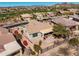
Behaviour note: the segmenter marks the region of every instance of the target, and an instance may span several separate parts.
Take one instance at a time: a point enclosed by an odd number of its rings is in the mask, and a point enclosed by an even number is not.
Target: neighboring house
[[[33,15],[31,14],[23,14],[21,15],[24,20],[26,20],[30,21],[32,19]]]
[[[54,16],[54,13],[52,12],[49,12],[45,13],[35,13],[36,17],[37,15],[37,20],[40,21],[44,21],[49,19],[49,18]]]
[[[35,15],[36,15],[38,20],[42,20],[43,18],[43,14],[41,13],[35,13]]]
[[[68,11],[60,10],[60,13],[64,14],[64,13]]]
[[[70,18],[71,18],[75,21],[79,22],[79,15],[73,14],[75,15],[70,16]]]
[[[52,12],[47,12],[48,16],[47,14],[48,17],[52,17],[56,15]]]
[[[60,10],[60,13],[66,15],[72,15],[75,14],[71,11],[67,10],[68,11]]]
[[[72,9],[74,8],[70,9],[67,9],[71,12],[75,12],[74,13],[78,11],[78,9]]]
[[[52,23],[56,24],[60,24],[64,26],[68,29],[74,31],[79,30],[79,23],[71,19],[67,18],[59,17],[54,18],[52,19]]]
[[[20,51],[21,47],[20,46],[16,41],[16,40],[12,34],[8,32],[8,30],[4,28],[1,28],[0,26],[0,55],[4,56],[11,55],[16,52],[19,51]]]
[[[68,17],[79,24],[79,15],[73,14],[75,15],[70,15],[72,16]],[[78,25],[77,28],[78,30],[74,31],[78,36],[79,34],[79,27]]]

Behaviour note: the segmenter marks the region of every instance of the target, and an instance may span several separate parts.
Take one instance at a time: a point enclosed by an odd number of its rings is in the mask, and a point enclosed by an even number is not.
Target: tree
[[[69,55],[68,49],[70,48],[59,48],[59,54],[62,54],[66,56]]]
[[[32,19],[37,19],[37,16],[35,14],[31,14],[33,15]]]
[[[17,29],[14,33],[14,35],[16,39],[17,40],[18,40],[22,39],[22,35],[19,33],[18,33]]]
[[[40,52],[41,51],[42,53],[42,49],[39,45],[35,44],[34,43],[34,47],[33,47],[35,51],[37,54],[37,56]]]
[[[39,44],[40,47],[42,45],[42,41],[40,39]]]
[[[55,14],[57,16],[61,16],[63,14],[59,11],[56,11]]]
[[[79,11],[76,11],[76,14],[79,15]]]
[[[54,25],[53,30],[55,36],[60,37],[64,37],[68,36],[69,32],[67,29],[66,31],[66,29],[63,25],[59,24],[58,25]]]
[[[61,55],[59,54],[66,56],[68,56],[71,55],[69,56],[76,55],[77,51],[76,50],[69,47],[61,47],[61,49],[60,47],[58,51],[59,55]]]
[[[79,42],[78,38],[74,38],[70,39],[68,43],[69,43],[71,47],[75,48],[77,51],[79,51]],[[79,53],[77,52],[77,53],[78,55]]]
[[[23,17],[21,15],[19,16],[22,21],[24,21]]]
[[[36,53],[30,48],[29,47],[30,53],[30,54],[35,55]]]
[[[22,29],[21,31],[22,35],[24,32]]]
[[[73,46],[78,46],[79,45],[79,41],[78,38],[74,38],[70,39],[68,43]]]

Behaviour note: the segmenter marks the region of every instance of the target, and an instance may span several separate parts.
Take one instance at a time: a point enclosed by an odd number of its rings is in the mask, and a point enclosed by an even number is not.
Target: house
[[[52,26],[47,22],[40,22],[35,20],[31,20],[25,27],[26,28],[26,32],[28,32],[30,39],[36,39],[41,38],[46,34],[52,32]]]
[[[7,29],[3,28],[0,27],[0,57],[1,55],[4,56],[11,55],[16,52],[21,50],[21,49],[20,45],[16,42],[16,40],[12,34],[13,33],[9,33]]]
[[[67,10],[68,11],[62,10],[60,10],[60,13],[66,15],[73,15],[74,13],[74,12]]]

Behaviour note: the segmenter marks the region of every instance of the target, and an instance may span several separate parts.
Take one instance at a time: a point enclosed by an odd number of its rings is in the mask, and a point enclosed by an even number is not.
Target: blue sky
[[[17,6],[32,6],[36,5],[43,6],[52,5],[57,4],[61,4],[63,2],[0,2],[0,7],[4,7]],[[79,4],[79,2],[74,2],[74,4]]]

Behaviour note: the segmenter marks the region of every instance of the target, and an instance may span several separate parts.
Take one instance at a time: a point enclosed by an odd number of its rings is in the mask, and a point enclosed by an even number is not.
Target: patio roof
[[[21,21],[23,22],[13,23],[2,26],[5,28],[10,28],[22,25],[28,24],[28,21]]]
[[[6,56],[10,55],[15,52],[21,49],[21,48],[17,42],[16,41],[12,41],[14,42],[11,42],[6,45],[5,46],[5,50],[2,52],[0,52],[0,56]]]
[[[14,36],[10,33],[6,30],[8,29],[2,28],[0,28],[0,45],[4,45],[15,40]],[[1,31],[1,29],[2,29],[2,30]]]
[[[13,35],[11,34],[13,33],[9,33],[7,29],[3,28],[0,27],[0,55],[4,55],[2,56],[7,55],[8,55],[15,52],[21,48],[17,42],[16,41]]]
[[[4,49],[4,45],[5,45],[13,41],[15,41],[15,40],[14,36],[10,33],[9,33],[7,29],[3,28],[0,28],[0,48],[2,52],[5,48]],[[2,49],[2,47],[3,47],[3,48]]]

